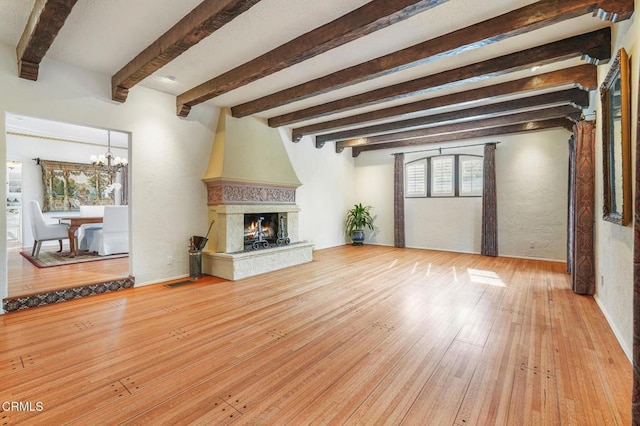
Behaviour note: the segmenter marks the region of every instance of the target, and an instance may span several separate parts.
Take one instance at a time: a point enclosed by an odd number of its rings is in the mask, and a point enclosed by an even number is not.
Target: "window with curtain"
[[[428,197],[478,197],[483,195],[483,157],[476,155],[456,155],[439,155],[412,161],[405,164],[405,198]]]
[[[464,155],[459,156],[459,196],[481,196],[483,188],[483,157]]]

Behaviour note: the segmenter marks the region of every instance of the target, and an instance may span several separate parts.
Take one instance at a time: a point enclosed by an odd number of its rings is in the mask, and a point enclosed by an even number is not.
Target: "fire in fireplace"
[[[287,232],[286,225],[287,213],[260,213],[258,214],[244,214],[244,251],[254,250],[290,244],[290,239]]]
[[[274,241],[278,230],[278,213],[260,213],[258,214],[244,214],[244,236],[245,242],[255,239],[258,235],[258,225],[261,219],[263,238]]]

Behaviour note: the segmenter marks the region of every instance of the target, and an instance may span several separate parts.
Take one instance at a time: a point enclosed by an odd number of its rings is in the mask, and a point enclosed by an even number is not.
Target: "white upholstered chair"
[[[112,254],[125,253],[129,253],[129,237],[128,214],[128,206],[104,206],[104,216],[102,229],[94,231],[94,238],[88,250],[97,252],[102,256]]]
[[[32,251],[32,257],[37,258],[43,241],[59,240],[60,250],[62,251],[62,239],[68,239],[68,232],[69,226],[66,224],[47,224],[41,209],[39,202],[35,200],[30,200],[30,208],[32,231],[34,239],[34,243]]]
[[[102,223],[86,223],[88,224],[83,224],[78,228],[76,237],[77,239],[77,243],[76,247],[81,250],[88,250],[94,238],[95,231],[102,229]],[[104,206],[99,206],[81,205],[79,208],[80,216],[85,217],[104,217]]]

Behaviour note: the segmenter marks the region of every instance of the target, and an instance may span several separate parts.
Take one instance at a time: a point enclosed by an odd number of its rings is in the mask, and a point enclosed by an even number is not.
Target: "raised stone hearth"
[[[205,252],[203,256],[204,271],[209,271],[212,275],[231,280],[237,280],[264,273],[300,264],[309,262],[313,260],[313,243],[305,242],[299,242],[284,246],[260,250],[236,253],[221,253]]]

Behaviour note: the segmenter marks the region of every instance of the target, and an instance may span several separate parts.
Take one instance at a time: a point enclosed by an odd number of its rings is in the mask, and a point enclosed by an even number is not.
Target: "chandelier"
[[[117,157],[112,154],[111,149],[110,130],[107,130],[107,135],[108,139],[107,144],[107,151],[105,154],[97,155],[91,155],[90,160],[93,165],[99,167],[104,168],[110,171],[118,171],[126,166],[128,162],[126,158]]]

